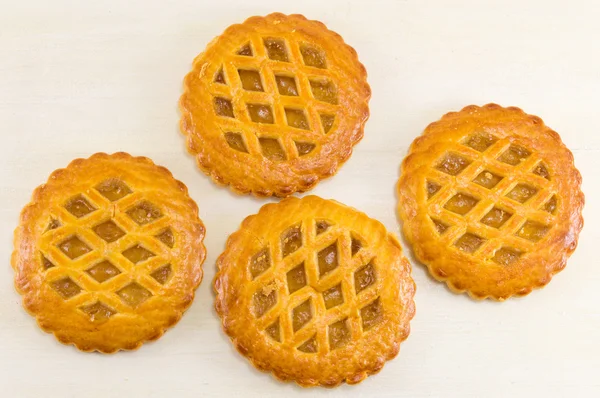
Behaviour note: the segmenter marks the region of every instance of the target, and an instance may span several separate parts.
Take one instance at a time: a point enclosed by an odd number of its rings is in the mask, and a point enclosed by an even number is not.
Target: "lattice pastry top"
[[[581,215],[584,197],[580,189],[581,175],[574,166],[572,154],[563,144],[558,134],[546,126],[540,118],[528,115],[518,108],[503,108],[493,103],[482,107],[469,106],[458,112],[447,113],[441,120],[429,125],[423,134],[414,141],[402,166],[402,175],[398,184],[398,208],[405,235],[412,244],[417,258],[428,266],[430,272],[435,278],[445,281],[452,290],[459,292],[467,291],[472,297],[502,300],[514,295],[526,295],[533,289],[547,284],[553,275],[565,267],[567,259],[575,248],[583,222]]]
[[[187,137],[188,151],[196,156],[199,167],[217,182],[230,185],[234,191],[262,196],[287,196],[295,192],[308,190],[321,179],[335,174],[339,165],[351,155],[352,147],[363,137],[363,126],[369,115],[368,102],[371,92],[366,80],[366,70],[358,60],[355,50],[346,44],[339,35],[329,30],[320,22],[308,20],[300,15],[285,15],[277,13],[262,17],[253,17],[240,24],[230,26],[225,32],[210,43],[204,52],[195,59],[193,69],[185,79],[185,91],[180,101],[182,115],[181,130]]]
[[[259,369],[273,372],[280,380],[292,380],[303,386],[335,386],[344,381],[353,384],[380,370],[386,361],[397,355],[400,343],[409,335],[409,322],[414,314],[413,298],[415,287],[410,274],[410,267],[396,238],[389,234],[382,224],[349,207],[314,196],[290,198],[276,204],[265,205],[258,214],[245,219],[239,231],[230,236],[225,251],[218,260],[218,272],[214,283],[216,294],[216,310],[222,319],[223,327],[239,351]]]
[[[108,155],[100,153],[86,159],[75,159],[67,168],[54,171],[46,183],[36,189],[31,202],[22,211],[20,224],[15,232],[15,250],[12,257],[16,288],[23,296],[23,306],[36,318],[41,328],[52,333],[64,344],[73,344],[82,351],[114,352],[120,349],[137,349],[144,341],[158,339],[167,328],[175,324],[192,302],[195,290],[201,282],[205,249],[203,245],[204,227],[198,216],[198,207],[188,195],[184,184],[174,179],[167,169],[155,165],[151,160],[122,153]]]

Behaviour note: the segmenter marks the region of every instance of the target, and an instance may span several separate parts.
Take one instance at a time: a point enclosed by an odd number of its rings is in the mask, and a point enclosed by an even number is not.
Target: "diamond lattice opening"
[[[298,350],[305,353],[316,353],[318,349],[316,335],[313,335],[312,337],[297,347]]]
[[[111,202],[115,202],[132,193],[132,191],[122,180],[112,178],[104,181],[95,187],[96,190]]]
[[[81,293],[81,289],[78,284],[73,281],[73,279],[66,277],[53,282],[52,283],[52,287],[62,298],[66,300],[76,296]]]
[[[309,81],[311,88],[311,90],[315,99],[332,104],[336,105],[338,102],[338,98],[337,89],[333,82],[327,79],[320,79],[318,80],[312,79]]]
[[[265,313],[275,305],[277,301],[277,284],[273,281],[268,284],[260,289],[255,293],[253,297],[254,305],[254,312],[256,317],[258,318],[262,317]]]
[[[44,270],[48,270],[50,268],[55,267],[55,266],[45,255],[41,254],[42,265],[44,269]]]
[[[305,65],[317,68],[323,69],[327,69],[326,57],[324,51],[308,45],[306,44],[301,44],[299,47]]]
[[[91,322],[100,322],[108,320],[109,318],[117,313],[117,311],[113,309],[101,302],[99,301],[92,304],[80,307],[80,310],[87,314]]]
[[[441,185],[431,181],[427,181],[426,186],[427,194],[427,198],[429,199],[433,196],[441,189]]]
[[[136,282],[132,282],[126,286],[115,293],[121,298],[121,300],[125,303],[132,307],[135,307],[141,304],[147,300],[152,296],[152,293],[147,289],[138,283]]]
[[[278,89],[280,95],[287,96],[297,96],[299,95],[295,78],[293,77],[282,75],[275,75],[276,82]]]
[[[327,290],[322,293],[323,298],[326,309],[329,309],[340,305],[344,303],[344,299],[343,294],[341,283],[340,283],[335,286]]]
[[[265,48],[267,52],[267,56],[272,60],[284,62],[289,62],[288,56],[287,47],[283,39],[269,38],[265,38],[264,41]]]
[[[151,273],[150,276],[154,279],[159,283],[163,285],[168,282],[172,274],[172,269],[171,264],[167,264],[165,265],[160,267]]]
[[[480,246],[484,243],[486,239],[471,233],[467,232],[454,242],[454,246],[463,251],[469,253],[473,253],[478,250]]]
[[[337,241],[318,252],[317,258],[319,270],[319,276],[322,277],[326,274],[332,271],[338,267],[338,256]]]
[[[231,100],[225,98],[219,97],[215,97],[214,101],[214,105],[215,111],[217,115],[232,118],[236,117],[234,115],[233,106]]]
[[[307,285],[307,281],[304,262],[303,262],[291,270],[287,272],[287,284],[290,295],[305,286]]]
[[[504,178],[491,172],[487,170],[485,170],[479,174],[473,181],[473,182],[486,188],[491,189],[495,187],[495,186]]]
[[[462,193],[458,193],[448,200],[444,206],[444,208],[457,214],[461,215],[465,215],[475,207],[479,200],[467,194]]]
[[[335,120],[335,116],[334,115],[320,114],[321,124],[322,124],[324,133],[327,134],[331,129],[333,125]]]
[[[555,214],[555,213],[557,206],[557,199],[556,195],[554,195],[544,204],[543,209],[544,210],[551,214]]]
[[[276,321],[265,329],[266,334],[274,340],[278,342],[281,342],[281,337],[280,324],[279,317]]]
[[[550,180],[550,175],[547,168],[544,164],[545,163],[540,162],[533,170],[532,172],[535,174],[540,176],[548,180]]]
[[[137,264],[155,256],[156,255],[139,244],[137,244],[129,248],[122,252],[122,255],[134,264]]]
[[[47,226],[45,232],[56,229],[62,225],[59,220],[55,219],[51,219],[51,220]]]
[[[269,252],[268,248],[264,248],[257,253],[251,258],[250,263],[250,272],[253,279],[254,279],[266,271],[271,265],[271,261]]]
[[[292,324],[294,333],[301,329],[303,327],[312,319],[313,315],[311,299],[310,298],[305,301],[296,307],[292,311]]]
[[[86,271],[93,279],[100,283],[102,283],[120,274],[121,272],[120,270],[107,260],[105,260],[86,270]]]
[[[88,253],[93,250],[89,246],[76,236],[72,236],[61,242],[58,246],[61,251],[71,259],[73,260]]]
[[[52,288],[65,300],[69,299],[79,294],[83,290],[80,286],[69,277],[65,277],[55,281],[51,283]]]
[[[241,152],[248,153],[247,147],[241,134],[239,133],[230,132],[226,132],[224,135],[226,141],[229,146],[230,147],[235,150]]]
[[[522,254],[522,252],[516,249],[508,247],[503,247],[497,250],[492,258],[493,261],[501,265],[509,265],[513,263],[519,259]]]
[[[270,105],[260,104],[247,104],[248,113],[252,121],[256,123],[273,124],[274,122],[274,118],[272,109]]]
[[[483,152],[497,141],[496,137],[490,134],[486,133],[478,133],[470,136],[465,140],[463,144],[476,150],[480,152]]]
[[[222,66],[217,72],[215,75],[214,81],[215,83],[224,84],[226,85],[227,84],[225,78],[224,72]]]
[[[497,207],[493,207],[481,220],[481,222],[486,225],[496,228],[499,228],[507,222],[513,214]]]
[[[80,218],[90,213],[94,212],[97,209],[89,203],[89,202],[84,196],[80,194],[70,199],[66,202],[64,206],[67,211],[77,218]]]
[[[527,220],[519,230],[516,235],[522,238],[527,239],[531,241],[536,242],[542,239],[546,235],[550,228],[550,226],[545,225],[536,221],[531,220]]]
[[[139,225],[142,226],[152,222],[162,217],[162,212],[156,206],[151,203],[147,201],[143,201],[131,208],[126,212],[129,217]]]
[[[524,203],[527,201],[537,193],[538,189],[528,184],[519,183],[505,196],[520,203]]]
[[[280,238],[281,242],[282,257],[286,257],[300,248],[303,244],[303,240],[301,228],[301,224],[298,224],[289,228],[281,234]]]
[[[374,265],[371,262],[356,271],[354,274],[354,282],[356,294],[358,294],[376,282],[376,274]]]
[[[262,92],[264,91],[261,77],[258,71],[254,70],[238,69],[238,73],[242,84],[243,89],[249,91],[258,91]]]
[[[443,235],[449,227],[450,226],[437,219],[431,218],[432,221],[439,235]]]
[[[522,147],[512,144],[511,144],[509,148],[498,157],[498,160],[505,163],[513,166],[517,165],[523,161],[532,154],[530,151]]]
[[[272,138],[260,137],[259,142],[263,156],[270,160],[275,161],[282,161],[286,160],[286,155],[278,139]]]
[[[253,55],[253,51],[250,43],[247,43],[241,47],[237,52],[237,55],[248,56],[252,57]]]
[[[342,347],[347,344],[350,340],[351,334],[350,330],[348,326],[348,322],[347,318],[330,325],[328,326],[329,343],[331,350],[334,350]]]
[[[354,256],[355,256],[362,247],[363,246],[361,241],[357,238],[353,236],[351,236],[351,255]]]
[[[167,228],[162,232],[154,236],[169,248],[174,248],[175,239],[171,229]]]
[[[294,141],[299,156],[304,156],[310,153],[315,149],[316,145],[311,143],[302,142],[298,142]]]
[[[383,313],[381,303],[379,297],[376,300],[364,307],[360,310],[360,314],[362,321],[362,327],[364,331],[368,330],[379,323],[383,320]]]
[[[310,128],[309,124],[304,111],[300,109],[284,108],[286,119],[287,125],[291,127],[305,130],[309,130]]]
[[[321,220],[320,220],[316,222],[315,229],[316,235],[318,235],[326,231],[331,225],[325,221]]]
[[[111,220],[106,221],[106,222],[99,224],[92,228],[95,233],[107,242],[114,242],[127,234],[115,223]]]
[[[437,164],[435,167],[438,170],[450,175],[455,176],[461,173],[471,162],[467,159],[457,154],[453,153],[446,153],[443,157]]]

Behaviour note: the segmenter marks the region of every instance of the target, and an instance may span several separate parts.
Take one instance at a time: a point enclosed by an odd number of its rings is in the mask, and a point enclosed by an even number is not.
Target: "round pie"
[[[469,106],[458,112],[449,113],[427,127],[423,134],[414,141],[402,166],[402,174],[398,184],[398,209],[406,238],[412,244],[416,257],[427,266],[432,276],[446,283],[455,292],[467,291],[473,298],[503,300],[513,295],[525,295],[549,282],[554,274],[563,269],[570,254],[574,251],[583,222],[581,214],[585,199],[580,189],[581,175],[574,166],[572,153],[564,146],[558,134],[546,126],[539,117],[528,115],[516,107],[504,108],[493,103],[482,107]]]
[[[16,289],[23,295],[23,307],[34,316],[42,329],[55,335],[62,343],[73,344],[80,350],[110,353],[122,349],[137,349],[144,341],[158,339],[167,328],[174,325],[193,301],[195,290],[201,282],[205,249],[202,242],[205,230],[199,218],[197,204],[188,196],[186,186],[173,178],[168,170],[143,157],[133,157],[125,153],[106,154],[98,153],[87,159],[75,159],[68,167],[53,172],[47,182],[36,189],[31,202],[22,211],[19,225],[15,232],[15,250],[12,256]]]
[[[335,386],[343,382],[353,384],[380,370],[386,361],[396,356],[402,342],[409,335],[409,323],[414,314],[414,283],[410,275],[410,267],[396,238],[389,234],[382,224],[349,207],[314,196],[302,198],[288,198],[279,203],[264,205],[258,213],[245,219],[240,229],[229,238],[225,251],[218,260],[218,272],[215,278],[216,310],[222,320],[223,327],[240,353],[247,357],[258,369],[271,372],[281,380],[292,380],[303,386]]]
[[[304,16],[275,13],[264,17],[251,17],[241,24],[231,26],[209,44],[205,51],[195,59],[192,70],[185,79],[185,91],[180,101],[182,115],[181,130],[187,137],[187,150],[196,157],[198,166],[216,182],[229,185],[234,191],[262,196],[285,196],[310,189],[321,179],[335,174],[339,165],[348,159],[354,145],[363,137],[363,126],[369,115],[368,102],[371,92],[366,80],[366,70],[358,60],[356,51],[345,43],[339,35],[329,30],[320,22],[307,20]]]

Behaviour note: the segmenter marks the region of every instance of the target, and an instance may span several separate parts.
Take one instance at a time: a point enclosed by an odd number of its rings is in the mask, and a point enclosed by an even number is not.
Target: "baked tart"
[[[173,178],[168,170],[143,157],[133,157],[125,153],[106,154],[98,153],[87,159],[76,159],[65,168],[53,172],[46,183],[35,189],[31,202],[23,209],[14,240],[15,249],[12,256],[16,288],[23,297],[23,307],[35,317],[42,330],[53,333],[60,342],[74,345],[82,351],[98,351],[106,353],[137,348],[146,341],[158,339],[166,329],[176,324],[193,300],[195,291],[202,279],[202,265],[206,252],[202,242],[205,230],[199,218],[197,204],[188,196],[186,186]]]
[[[413,299],[415,286],[410,274],[411,269],[396,238],[389,234],[381,223],[347,206],[314,196],[302,198],[288,198],[279,203],[264,205],[258,214],[246,218],[238,231],[231,235],[217,263],[218,271],[214,281],[216,296],[216,310],[222,320],[222,326],[239,352],[250,360],[258,369],[272,372],[278,379],[294,381],[303,386],[335,386],[343,382],[354,384],[379,371],[385,362],[398,354],[401,342],[409,335],[409,323],[415,312]]]
[[[369,115],[368,102],[371,92],[366,80],[366,70],[359,61],[355,50],[346,44],[338,34],[327,29],[321,22],[307,20],[304,16],[275,13],[266,16],[249,18],[244,23],[231,26],[209,44],[205,51],[194,60],[192,71],[185,78],[183,95],[180,100],[181,130],[187,137],[187,148],[196,159],[199,167],[217,183],[226,184],[239,193],[251,193],[258,196],[285,196],[310,189],[321,179],[335,174],[339,166],[349,158],[353,147],[363,137],[363,126]]]
[[[544,124],[539,117],[528,115],[518,108],[489,104],[482,107],[469,106],[458,112],[449,113],[427,127],[422,135],[414,141],[404,161],[398,186],[398,210],[404,233],[418,259],[427,266],[432,276],[447,283],[454,292],[466,292],[474,298],[503,300],[514,295],[521,296],[547,284],[555,274],[565,267],[567,259],[576,247],[579,233],[583,226],[582,213],[585,198],[580,189],[581,175],[575,167],[572,154],[562,142],[559,135]]]

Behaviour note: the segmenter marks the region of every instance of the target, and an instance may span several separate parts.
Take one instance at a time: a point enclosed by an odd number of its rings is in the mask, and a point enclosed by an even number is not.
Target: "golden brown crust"
[[[294,381],[300,385],[333,387],[343,382],[354,384],[379,371],[386,361],[396,356],[402,342],[409,335],[409,323],[415,312],[413,299],[415,286],[410,274],[410,267],[396,238],[389,234],[381,223],[345,205],[313,196],[302,198],[288,198],[276,204],[266,204],[257,214],[246,218],[238,231],[230,236],[224,252],[217,261],[218,271],[214,281],[216,295],[215,308],[222,320],[223,328],[239,352],[250,360],[257,369],[271,372],[281,381]]]
[[[176,324],[193,300],[195,291],[202,279],[202,265],[206,252],[203,242],[205,229],[198,216],[198,207],[188,195],[186,185],[174,179],[168,169],[155,165],[149,158],[132,156],[126,153],[105,154],[99,152],[87,159],[75,159],[66,168],[54,171],[46,183],[35,189],[31,201],[22,211],[19,225],[14,234],[15,249],[11,260],[15,275],[15,287],[23,297],[23,306],[46,332],[53,333],[60,342],[74,345],[82,351],[98,351],[106,353],[139,348],[145,341],[158,339],[166,329]]]
[[[548,283],[554,274],[562,270],[577,244],[578,236],[583,225],[582,212],[584,196],[580,189],[581,175],[574,165],[572,153],[565,147],[558,134],[547,127],[539,117],[528,115],[518,108],[489,104],[482,107],[468,106],[459,112],[451,112],[427,127],[422,135],[415,140],[402,164],[402,174],[397,186],[399,215],[403,223],[404,234],[413,247],[416,257],[427,266],[432,276],[447,283],[450,289],[458,293],[467,292],[473,298],[503,300],[513,295],[522,296]]]
[[[371,92],[366,80],[366,70],[359,61],[355,50],[346,44],[338,34],[327,29],[321,22],[307,20],[304,16],[274,13],[263,17],[251,17],[242,24],[232,25],[208,45],[205,51],[195,59],[192,71],[185,78],[185,90],[180,100],[181,130],[187,137],[187,150],[196,157],[198,166],[216,182],[228,185],[237,193],[251,193],[257,196],[285,196],[310,189],[320,180],[335,174],[339,166],[349,158],[353,147],[363,137],[363,127],[369,115],[368,102]],[[249,104],[267,105],[271,111],[269,116],[264,108],[254,108],[262,111],[261,123],[252,120]],[[218,115],[216,101],[223,101],[222,115]],[[276,60],[286,56],[288,62]]]

